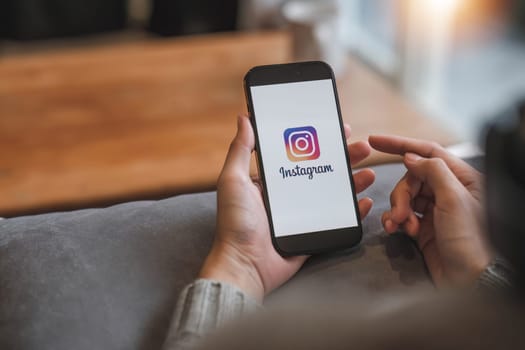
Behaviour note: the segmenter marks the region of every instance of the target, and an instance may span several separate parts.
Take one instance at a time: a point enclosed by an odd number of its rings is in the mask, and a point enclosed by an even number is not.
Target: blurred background
[[[474,139],[483,122],[525,95],[525,0],[311,0],[323,3],[335,2],[338,9],[337,19],[342,37],[340,43],[348,52],[356,55],[391,81],[416,104],[435,118],[441,118],[465,139]],[[182,36],[227,31],[260,30],[285,27],[287,22],[282,13],[283,0],[193,0],[4,0],[0,6],[0,55],[28,54],[59,48],[125,42],[158,36]]]
[[[392,133],[435,140],[446,145],[466,141],[476,142],[486,121],[502,113],[525,97],[525,0],[294,0],[3,0],[0,4],[0,216],[103,205],[129,200],[165,197],[176,194],[213,189],[234,127],[234,115],[245,108],[241,76],[253,65],[312,59],[328,60],[336,72],[344,116],[352,125],[356,139],[364,139],[372,132]]]

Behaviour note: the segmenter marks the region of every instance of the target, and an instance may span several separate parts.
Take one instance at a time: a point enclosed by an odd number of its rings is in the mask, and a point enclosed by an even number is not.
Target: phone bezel
[[[331,67],[326,63],[319,61],[259,66],[253,68],[247,72],[244,78],[244,88],[248,110],[255,135],[255,145],[257,165],[262,184],[263,198],[270,226],[272,242],[278,253],[283,256],[317,254],[330,251],[344,249],[356,246],[362,239],[362,228],[353,178],[349,159],[348,148],[344,147],[352,191],[355,210],[358,226],[338,229],[303,233],[276,237],[275,235],[267,188],[263,156],[260,151],[256,114],[254,110],[250,87],[257,86],[329,79],[331,80],[335,99],[341,133],[342,145],[346,145],[342,116],[337,91],[335,78]]]

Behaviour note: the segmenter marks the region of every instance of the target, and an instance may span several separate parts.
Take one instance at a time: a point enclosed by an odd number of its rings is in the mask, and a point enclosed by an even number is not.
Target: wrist
[[[250,260],[239,252],[236,248],[227,246],[214,244],[202,267],[198,277],[206,279],[210,279],[231,284],[257,300],[258,302],[262,302],[265,294],[265,289],[262,281],[256,268]]]

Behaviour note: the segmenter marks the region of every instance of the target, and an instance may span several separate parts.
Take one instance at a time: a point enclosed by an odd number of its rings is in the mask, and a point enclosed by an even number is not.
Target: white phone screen
[[[358,226],[355,207],[344,148],[346,145],[342,139],[333,85],[330,79],[257,86],[250,87],[258,134],[260,154],[263,160],[265,179],[275,235],[277,237]]]

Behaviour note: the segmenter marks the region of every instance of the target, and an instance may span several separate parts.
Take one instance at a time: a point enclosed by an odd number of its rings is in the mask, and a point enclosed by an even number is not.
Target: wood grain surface
[[[246,111],[242,85],[243,75],[251,66],[290,61],[290,39],[285,31],[247,34],[227,34],[156,40],[86,49],[64,50],[46,54],[12,56],[0,59],[0,217],[48,211],[107,205],[127,200],[161,198],[176,194],[213,189],[229,144],[235,132],[236,114]],[[352,125],[354,139],[365,139],[369,133],[391,133],[435,140],[447,145],[456,140],[451,134],[414,110],[395,89],[356,60],[350,57],[346,74],[340,78],[338,84],[344,119]],[[367,163],[371,164],[389,160],[375,153]]]

